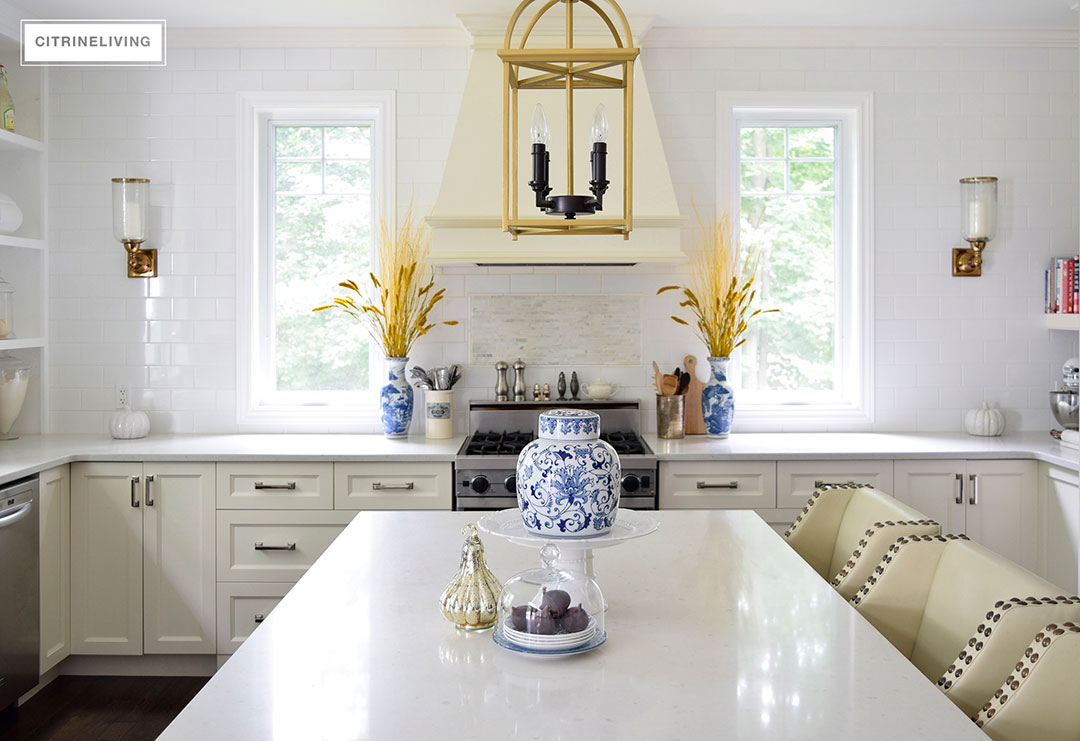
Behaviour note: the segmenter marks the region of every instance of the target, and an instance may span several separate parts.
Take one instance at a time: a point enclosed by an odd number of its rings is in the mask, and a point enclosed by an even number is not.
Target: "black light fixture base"
[[[558,195],[549,198],[544,208],[545,214],[564,215],[566,219],[574,219],[579,214],[594,214],[597,209],[597,202],[594,196],[572,195]]]

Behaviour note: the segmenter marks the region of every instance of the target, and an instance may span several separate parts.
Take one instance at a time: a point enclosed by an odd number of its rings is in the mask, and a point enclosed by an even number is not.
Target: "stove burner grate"
[[[464,455],[474,456],[518,455],[525,446],[535,438],[534,433],[519,431],[485,432],[475,431],[465,444]],[[621,455],[646,455],[644,444],[636,433],[630,431],[601,433],[601,439],[607,442]]]

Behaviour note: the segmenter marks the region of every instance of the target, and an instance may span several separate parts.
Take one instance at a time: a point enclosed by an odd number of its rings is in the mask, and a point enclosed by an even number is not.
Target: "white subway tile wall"
[[[1075,334],[1047,331],[1042,324],[1042,272],[1051,257],[1076,250],[1078,226],[1077,53],[1075,49],[717,49],[645,47],[642,58],[681,210],[715,203],[715,92],[738,90],[855,90],[875,93],[875,222],[874,423],[853,429],[892,431],[960,431],[963,410],[985,401],[1004,407],[1010,429],[1046,429],[1050,422],[1045,392],[1059,379],[1062,361],[1078,352]],[[235,92],[240,90],[393,89],[398,93],[398,200],[424,212],[435,199],[466,76],[468,53],[463,48],[177,48],[164,69],[55,69],[51,71],[50,169],[51,241],[50,271],[51,361],[48,428],[53,432],[103,432],[114,405],[116,383],[129,384],[135,405],[148,410],[155,433],[236,431],[236,329]],[[656,287],[681,280],[684,269],[666,264],[616,268],[440,268],[437,280],[448,290],[440,318],[462,320],[458,327],[438,327],[412,354],[424,366],[467,361],[469,332],[485,332],[479,321],[468,322],[468,295],[507,292],[636,294],[642,298],[644,362],[638,367],[578,367],[582,383],[602,376],[620,385],[619,398],[642,398],[644,427],[655,430],[651,361],[670,371],[687,354],[705,355],[691,333],[667,320],[675,302],[655,295]],[[126,279],[123,249],[111,238],[109,178],[123,175],[152,178],[152,246],[159,248],[160,278],[148,281]],[[949,274],[950,247],[959,246],[959,177],[991,173],[1001,179],[1000,235],[989,245],[982,279],[954,279]],[[457,394],[457,429],[464,432],[466,401],[492,397],[496,372],[487,365],[467,367]],[[736,431],[808,430],[804,421],[753,422],[736,415]],[[527,357],[527,383],[554,383],[561,369]],[[574,329],[552,316],[537,319],[537,331],[556,332],[574,343]]]

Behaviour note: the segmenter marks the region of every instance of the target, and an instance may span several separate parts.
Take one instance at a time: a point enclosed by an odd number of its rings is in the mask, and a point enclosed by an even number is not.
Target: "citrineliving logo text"
[[[162,20],[24,20],[20,21],[21,53],[21,65],[29,66],[164,66],[166,62],[166,22]]]

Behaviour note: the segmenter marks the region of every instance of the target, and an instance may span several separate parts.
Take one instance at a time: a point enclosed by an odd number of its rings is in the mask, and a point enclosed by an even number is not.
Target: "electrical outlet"
[[[115,385],[116,399],[115,398],[116,408],[123,408],[129,404],[129,389],[127,384],[120,383]]]

